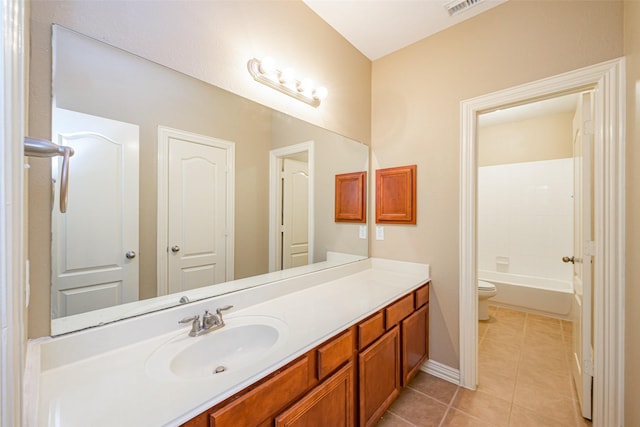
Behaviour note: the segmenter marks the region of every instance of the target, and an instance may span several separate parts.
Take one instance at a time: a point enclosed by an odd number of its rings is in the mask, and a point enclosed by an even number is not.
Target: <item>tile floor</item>
[[[478,365],[479,385],[477,391],[470,391],[421,371],[391,406],[376,427],[438,426],[555,427],[571,427],[588,426],[592,424],[580,416],[576,393],[571,378],[569,360],[571,350],[572,326],[570,322],[490,306],[491,320],[479,322],[479,356]]]

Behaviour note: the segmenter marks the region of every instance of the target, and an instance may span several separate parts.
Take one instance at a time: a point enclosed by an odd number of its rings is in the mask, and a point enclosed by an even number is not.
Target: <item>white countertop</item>
[[[218,297],[211,300],[192,304],[61,337],[30,342],[28,367],[27,396],[28,411],[31,415],[30,425],[71,427],[126,426],[172,426],[181,424],[287,363],[334,335],[424,283],[429,279],[429,265],[370,259],[324,272],[317,272],[261,287]],[[164,343],[189,331],[189,326],[177,327],[176,322],[186,315],[201,314],[205,307],[210,309],[231,303],[236,307],[225,315],[225,320],[231,324],[235,318],[256,315],[274,317],[283,321],[289,329],[283,343],[256,363],[234,372],[230,371],[200,379],[161,378],[150,375],[144,367],[150,355]]]

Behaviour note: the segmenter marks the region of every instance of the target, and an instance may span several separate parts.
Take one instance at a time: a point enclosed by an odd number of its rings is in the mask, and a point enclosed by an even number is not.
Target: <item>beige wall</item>
[[[485,166],[566,158],[572,157],[572,130],[573,112],[559,113],[496,125],[480,127],[478,131],[478,166]]]
[[[626,332],[625,344],[626,348],[625,361],[625,426],[640,426],[640,406],[637,401],[640,394],[640,245],[638,238],[640,234],[640,46],[640,3],[636,0],[627,0],[624,6],[624,32],[625,52],[627,63],[627,108],[626,181],[627,185],[626,198],[627,211],[626,236]]]
[[[114,45],[265,105],[367,144],[370,140],[370,112],[371,62],[300,1],[209,1],[205,2],[109,1],[53,1],[33,0],[31,4],[31,40],[28,135],[49,139],[51,115],[51,24],[56,23]],[[271,56],[284,65],[293,67],[329,89],[329,96],[318,109],[311,107],[254,81],[246,69],[249,58]],[[46,209],[29,209],[30,258],[42,260],[49,258],[50,243],[39,236],[49,236],[49,215]],[[29,337],[48,335],[49,331],[45,322],[34,321],[38,313],[49,313],[49,299],[43,291],[31,299],[29,310]],[[35,166],[30,173],[31,182],[47,182],[49,176],[46,159],[30,159]],[[32,270],[31,283],[49,283],[47,267]]]
[[[463,100],[622,56],[623,52],[622,26],[623,4],[616,1],[528,1],[512,0],[489,11],[374,62],[372,73],[372,169],[416,163],[418,167],[417,226],[385,226],[385,241],[372,241],[372,256],[431,263],[433,281],[430,319],[430,353],[433,360],[455,368],[459,367],[459,206],[459,148],[460,104]]]

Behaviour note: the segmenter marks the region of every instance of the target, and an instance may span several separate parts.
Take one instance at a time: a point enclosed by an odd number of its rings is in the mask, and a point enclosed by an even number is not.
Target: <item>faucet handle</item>
[[[220,320],[220,324],[224,324],[224,322],[222,316],[222,311],[225,311],[230,309],[233,308],[233,305],[229,305],[219,308],[216,309],[216,312]]]
[[[182,324],[192,322],[192,328],[190,332],[190,335],[194,335],[198,333],[201,328],[200,320],[200,316],[198,315],[193,315],[195,316],[187,317],[182,319],[177,323]]]

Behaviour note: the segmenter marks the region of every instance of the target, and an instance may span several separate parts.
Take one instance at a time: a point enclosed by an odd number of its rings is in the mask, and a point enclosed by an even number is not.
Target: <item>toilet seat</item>
[[[479,280],[478,281],[478,291],[481,292],[485,292],[489,293],[492,292],[496,292],[496,288],[494,284],[485,281]]]

